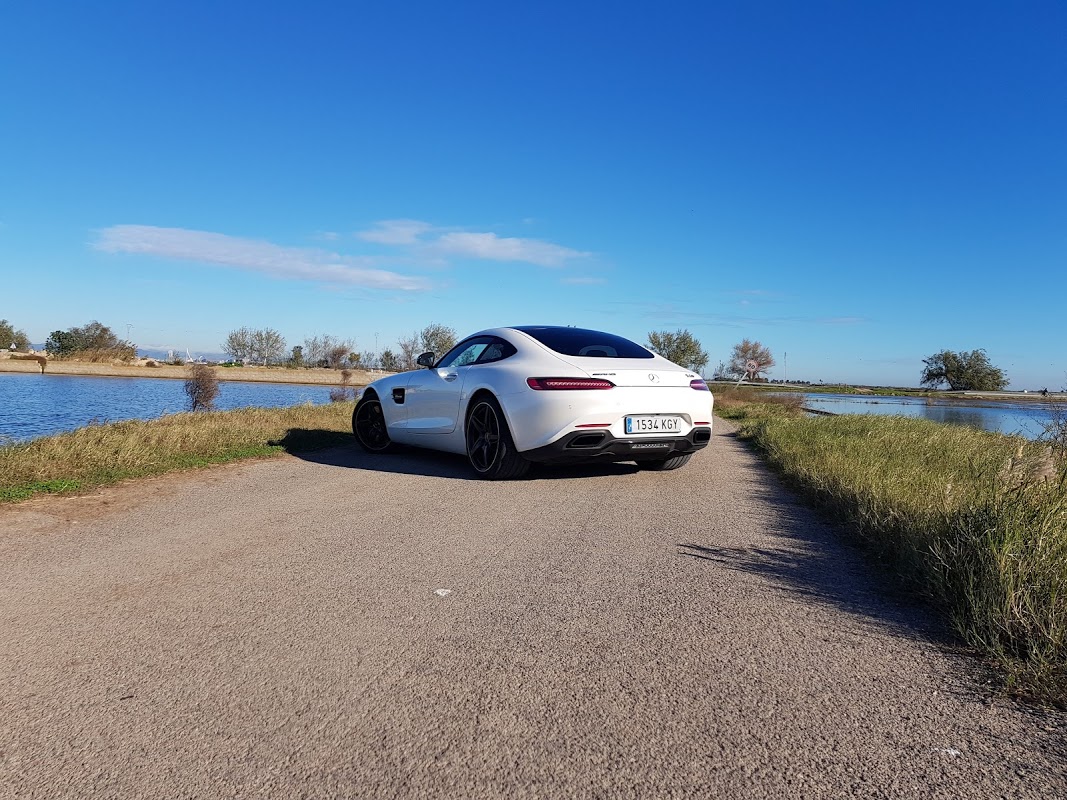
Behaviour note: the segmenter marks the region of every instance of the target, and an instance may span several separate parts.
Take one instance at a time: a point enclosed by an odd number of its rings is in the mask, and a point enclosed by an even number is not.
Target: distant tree
[[[358,353],[349,353],[349,362],[352,367],[365,370],[370,370],[378,368],[378,357],[371,351],[365,351]]]
[[[56,330],[50,334],[45,343],[45,349],[51,357],[62,359],[70,356],[75,352],[76,348],[75,337],[68,331]]]
[[[422,330],[419,335],[419,343],[423,352],[429,351],[434,353],[436,358],[439,358],[449,351],[457,342],[457,334],[454,329],[438,323],[431,323]]]
[[[925,366],[920,379],[921,385],[931,388],[937,388],[945,382],[952,391],[999,391],[1007,386],[1008,380],[1003,371],[991,364],[984,349],[955,352],[944,350],[924,360]]]
[[[54,331],[49,337],[46,343],[46,350],[56,358],[68,358],[88,354],[105,358],[114,358],[129,360],[136,357],[136,345],[118,338],[110,328],[95,320],[83,326],[70,328],[66,331]]]
[[[324,354],[324,358],[328,367],[332,369],[339,369],[343,367],[353,349],[352,342],[347,340],[332,342],[326,348]]]
[[[718,380],[728,380],[731,375],[728,365],[724,362],[720,361],[715,368],[712,375],[713,379]]]
[[[417,368],[416,360],[420,352],[420,339],[418,333],[414,333],[409,337],[403,337],[398,340],[399,353],[398,358],[399,371],[409,371]]]
[[[246,326],[229,332],[225,341],[221,344],[221,348],[231,361],[242,362],[252,360],[253,340],[253,331]]]
[[[301,368],[305,365],[302,346],[297,345],[292,348],[291,354],[288,365],[293,368]]]
[[[19,351],[24,352],[29,350],[29,340],[24,331],[15,329],[6,319],[0,319],[0,349],[10,348]]]
[[[379,360],[379,366],[383,371],[392,372],[398,372],[402,371],[399,357],[390,349],[386,349],[381,354]]]
[[[769,349],[757,341],[751,341],[746,338],[734,346],[728,368],[733,375],[747,377],[753,380],[758,380],[761,373],[766,372],[776,364]]]
[[[320,361],[324,360],[324,350],[322,337],[317,336],[313,336],[304,339],[302,351],[305,362],[310,365],[317,365]]]
[[[184,390],[189,398],[190,411],[211,410],[219,391],[219,383],[213,368],[205,364],[195,363],[190,366],[187,378],[184,383]]]
[[[286,342],[278,331],[268,328],[252,331],[251,350],[251,356],[253,360],[265,366],[272,363],[277,363],[283,360],[286,347]]]
[[[677,364],[698,373],[702,372],[708,361],[708,355],[702,348],[700,342],[685,328],[676,332],[662,331],[653,331],[648,333],[648,346],[652,351]]]
[[[342,368],[347,360],[350,353],[355,349],[354,342],[349,339],[342,339],[330,335],[324,334],[320,336],[313,336],[304,340],[303,353],[306,362],[313,365],[332,368]]]

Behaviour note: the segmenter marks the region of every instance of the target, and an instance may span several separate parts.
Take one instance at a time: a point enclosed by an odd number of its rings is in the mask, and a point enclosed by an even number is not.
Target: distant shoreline
[[[831,392],[852,393],[858,396],[905,396],[962,401],[1054,401],[1067,402],[1067,392],[1051,392],[1044,397],[1038,392],[969,392],[933,391],[886,387],[859,387],[848,385],[763,384],[743,382],[741,386],[762,391],[825,393]],[[250,366],[240,367],[214,366],[219,381],[334,386],[341,386],[341,370],[320,368],[298,368]],[[44,374],[96,377],[151,378],[185,380],[188,376],[188,367],[162,364],[152,367],[142,364],[112,364],[72,361],[53,361],[49,360]],[[36,361],[0,357],[0,373],[41,374],[41,369]],[[348,386],[364,386],[385,375],[394,373],[353,369]],[[733,382],[713,382],[708,380],[713,392],[718,388],[731,388],[737,385]]]
[[[282,367],[214,367],[218,380],[226,382],[240,382],[335,386],[341,385],[341,370],[317,368],[293,369]],[[91,377],[143,378],[183,380],[188,377],[188,366],[161,365],[153,367],[129,364],[111,364],[70,361],[49,361],[43,374]],[[41,367],[34,361],[5,359],[0,359],[0,373],[41,374]],[[364,386],[387,373],[358,370],[351,370],[350,386]]]

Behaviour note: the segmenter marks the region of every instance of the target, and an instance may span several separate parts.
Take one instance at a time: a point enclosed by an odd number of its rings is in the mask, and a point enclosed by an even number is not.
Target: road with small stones
[[[1064,714],[1024,708],[989,691],[973,656],[963,655],[928,613],[899,597],[840,533],[802,506],[720,421],[712,445],[675,473],[650,473],[624,464],[537,470],[527,480],[499,483],[473,481],[462,458],[416,451],[372,458],[349,446],[302,457],[286,456],[128,484],[83,497],[39,499],[0,510],[0,798],[139,797],[593,798],[734,797],[1050,798],[1067,796]]]

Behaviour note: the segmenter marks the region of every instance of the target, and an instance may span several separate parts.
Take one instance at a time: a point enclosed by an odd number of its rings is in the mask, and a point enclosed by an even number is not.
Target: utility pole
[[[784,379],[787,384],[788,382],[788,353],[784,351],[784,368],[785,374]]]

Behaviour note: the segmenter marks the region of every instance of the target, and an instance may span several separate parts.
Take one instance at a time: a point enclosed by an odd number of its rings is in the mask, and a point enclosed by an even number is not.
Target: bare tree
[[[244,361],[251,358],[252,342],[252,332],[248,327],[244,327],[230,331],[225,340],[220,347],[231,361]]]
[[[758,380],[760,375],[774,366],[775,362],[769,349],[757,341],[751,341],[746,338],[734,346],[731,356],[729,367],[731,373],[752,380]]]
[[[409,337],[403,337],[398,340],[398,365],[401,371],[407,371],[417,369],[416,359],[420,352],[420,341],[418,333],[414,333]]]
[[[274,329],[267,328],[253,331],[251,341],[251,358],[265,366],[269,363],[275,363],[280,361],[284,358],[286,347],[285,339]]]
[[[326,334],[304,339],[303,352],[304,360],[309,365],[333,368],[341,368],[355,348],[354,342],[349,339],[342,339]]]
[[[313,336],[304,339],[302,347],[302,354],[305,365],[316,366],[324,359],[324,350],[322,337],[317,336]]]

